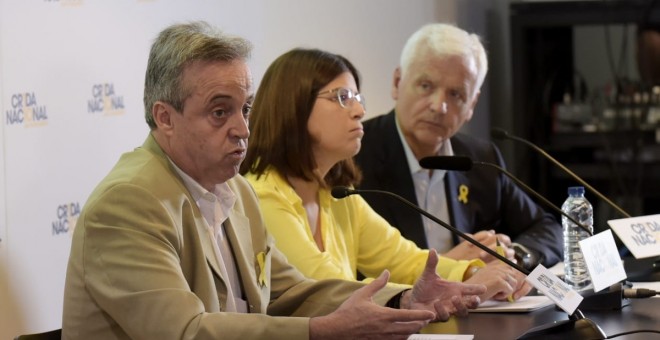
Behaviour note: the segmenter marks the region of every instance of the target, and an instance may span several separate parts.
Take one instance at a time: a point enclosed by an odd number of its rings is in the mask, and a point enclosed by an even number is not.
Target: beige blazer
[[[250,314],[224,313],[227,295],[225,280],[222,276],[200,211],[160,147],[150,134],[142,147],[123,155],[113,169],[91,194],[76,224],[65,283],[63,321],[63,339],[307,339],[309,335],[309,316],[323,315],[335,310],[361,284],[339,280],[315,281],[304,278],[275,247],[264,226],[256,197],[252,189],[242,177],[236,176],[227,182],[238,199],[225,224],[227,236],[232,248]],[[383,304],[401,289],[385,288],[374,298],[377,303]]]

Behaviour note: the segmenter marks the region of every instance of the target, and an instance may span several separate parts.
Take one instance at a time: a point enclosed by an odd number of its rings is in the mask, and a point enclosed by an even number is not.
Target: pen
[[[504,249],[501,245],[498,238],[496,238],[496,252],[500,255],[504,257],[506,257]],[[507,300],[510,302],[514,302],[513,296],[512,295],[508,295],[510,296],[507,296]]]

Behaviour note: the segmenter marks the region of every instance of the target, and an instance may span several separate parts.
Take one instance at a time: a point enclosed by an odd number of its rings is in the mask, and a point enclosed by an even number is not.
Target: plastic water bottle
[[[582,253],[579,246],[578,242],[590,236],[586,231],[581,228],[564,216],[562,216],[562,220],[564,243],[564,281],[570,286],[577,291],[587,290],[592,288],[591,279]],[[578,186],[568,188],[568,197],[562,206],[562,211],[586,227],[593,233],[593,207],[584,196],[584,187]]]

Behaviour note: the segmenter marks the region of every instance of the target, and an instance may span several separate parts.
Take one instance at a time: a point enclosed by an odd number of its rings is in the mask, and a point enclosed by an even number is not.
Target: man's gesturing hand
[[[486,292],[486,286],[479,284],[468,284],[448,281],[443,279],[437,274],[436,269],[438,261],[438,257],[436,251],[431,248],[424,271],[415,284],[412,290],[405,293],[402,298],[401,308],[406,308],[433,311],[436,315],[435,321],[445,321],[452,315],[464,316],[468,314],[468,309],[475,308],[479,305],[480,301],[478,296]]]
[[[372,299],[373,295],[384,287],[389,278],[389,271],[384,271],[377,279],[354,293],[334,312],[325,316],[310,319],[310,338],[315,340],[326,339],[407,339],[410,334],[415,334],[436,316],[431,310],[416,310],[394,309],[381,306],[374,303]]]

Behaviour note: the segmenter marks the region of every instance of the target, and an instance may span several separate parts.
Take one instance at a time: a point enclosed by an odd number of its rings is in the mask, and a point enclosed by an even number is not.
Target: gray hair
[[[400,64],[401,76],[403,76],[412,62],[422,54],[426,49],[435,56],[455,56],[470,57],[474,59],[477,69],[477,81],[475,90],[480,89],[484,81],[488,68],[488,62],[485,50],[478,35],[469,33],[453,25],[441,23],[429,24],[422,27],[410,36],[403,48],[400,59]]]
[[[190,94],[191,89],[185,89],[181,87],[182,74],[187,66],[196,61],[230,61],[238,59],[247,60],[250,56],[252,46],[250,42],[242,38],[224,34],[204,21],[198,21],[185,24],[175,24],[163,30],[155,40],[151,48],[146,71],[144,93],[145,119],[151,129],[155,129],[156,125],[152,113],[152,107],[158,101],[167,102],[181,113],[185,100]]]

